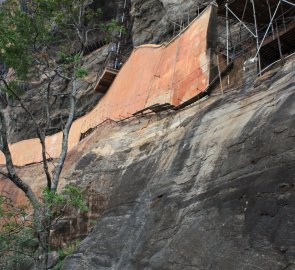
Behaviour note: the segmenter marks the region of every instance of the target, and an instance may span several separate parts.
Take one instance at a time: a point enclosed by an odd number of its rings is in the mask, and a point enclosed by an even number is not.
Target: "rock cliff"
[[[162,115],[115,126],[108,132],[102,136],[99,130],[88,139],[87,149],[73,166],[69,178],[78,180],[85,185],[93,182],[106,197],[108,202],[102,216],[97,220],[97,225],[72,256],[67,258],[63,269],[225,269],[294,269],[295,263],[294,234],[295,190],[294,186],[295,168],[295,72],[290,63],[284,67],[257,80],[254,88],[212,97],[174,115]]]
[[[251,269],[294,269],[295,263],[294,233],[295,217],[295,190],[294,185],[295,167],[295,92],[293,57],[286,65],[264,75],[256,80],[253,87],[233,90],[221,95],[218,88],[210,97],[179,112],[163,113],[118,123],[110,122],[96,130],[69,153],[62,176],[62,183],[73,182],[86,189],[90,212],[86,215],[70,214],[60,221],[52,233],[54,244],[62,245],[71,240],[87,236],[74,253],[65,260],[63,270],[126,269],[219,269],[224,270]],[[41,190],[43,180],[41,176],[42,166],[37,164],[18,169],[18,173],[37,190]],[[1,187],[12,196],[16,203],[24,203],[24,195],[2,178]]]
[[[158,43],[170,38],[173,34],[173,22],[180,23],[181,19],[183,23],[196,17],[197,14],[204,5],[209,3],[212,1],[200,0],[148,0],[144,1],[140,0],[131,0],[132,4],[131,15],[133,19],[133,26],[132,37],[134,45],[137,46],[146,43]]]
[[[96,201],[103,208],[94,228],[74,253],[66,259],[63,270],[90,269],[220,269],[228,270],[245,269],[294,269],[295,263],[294,233],[295,217],[295,189],[294,185],[295,169],[295,89],[294,84],[295,72],[291,63],[256,80],[253,88],[231,92],[221,95],[217,92],[210,97],[187,109],[175,114],[163,114],[119,124],[110,124],[90,136],[70,154],[64,178],[79,182],[81,186],[93,186],[98,197],[105,199]]]
[[[290,270],[295,269],[295,181],[295,73],[293,56],[286,65],[268,73],[257,79],[252,86],[228,91],[222,95],[217,88],[211,96],[179,112],[165,112],[119,123],[108,122],[96,130],[69,153],[63,171],[61,184],[72,181],[86,190],[90,212],[86,215],[71,212],[59,222],[52,232],[54,246],[61,246],[74,239],[85,238],[71,256],[65,260],[63,270],[124,269],[128,270],[155,269],[205,269],[220,270],[253,269]],[[173,30],[171,21],[188,11],[196,14],[198,5],[207,1],[178,0],[132,0],[133,36],[134,45],[150,42],[160,42],[171,36]],[[92,91],[92,85],[95,81],[97,69],[106,57],[106,48],[102,48],[84,60],[90,71],[89,77],[81,82],[77,117],[83,114],[93,106],[100,97]],[[13,137],[12,142],[32,136],[33,130],[21,130],[26,121],[19,108],[9,108],[14,111],[10,124],[10,134],[20,134]],[[43,179],[41,164],[18,168],[18,173],[37,190],[41,191]],[[1,177],[0,189],[10,194],[16,203],[25,203],[24,195]],[[40,96],[35,96],[32,89],[26,95],[27,102],[32,99],[37,114],[42,114],[42,108],[38,107]],[[56,112],[54,119],[58,120],[64,112],[64,101],[51,100]],[[56,81],[56,92],[60,93],[64,85]]]
[[[105,208],[95,227],[72,256],[67,258],[63,269],[225,269],[295,269],[294,231],[295,191],[294,187],[295,167],[295,72],[290,64],[257,80],[254,88],[211,97],[190,108],[176,114],[161,115],[121,124],[101,133],[98,129],[80,149],[84,153],[73,164],[67,178],[79,180],[83,186],[95,183],[99,193],[104,194],[106,199]]]

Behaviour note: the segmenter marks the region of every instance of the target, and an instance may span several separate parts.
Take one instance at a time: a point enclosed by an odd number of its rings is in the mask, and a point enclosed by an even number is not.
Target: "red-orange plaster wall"
[[[140,110],[155,104],[160,104],[169,103],[176,106],[191,98],[208,87],[210,78],[210,61],[211,56],[207,38],[211,18],[216,14],[213,12],[214,6],[209,6],[195,21],[177,37],[167,44],[157,45],[147,45],[141,46],[135,49],[126,63],[122,68],[112,85],[106,94],[91,112],[75,121],[71,129],[69,139],[69,151],[78,144],[81,133],[84,133],[91,128],[96,126],[107,119],[111,119],[116,120],[125,118]],[[41,161],[41,149],[38,139],[32,139],[19,142],[10,146],[14,164],[18,166],[22,166]],[[61,148],[62,132],[46,137],[47,152],[50,157],[55,158],[59,155]],[[6,164],[3,156],[0,152],[0,164]]]

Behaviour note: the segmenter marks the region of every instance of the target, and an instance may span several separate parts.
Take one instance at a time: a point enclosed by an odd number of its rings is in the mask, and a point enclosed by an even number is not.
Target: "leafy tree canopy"
[[[61,68],[56,62],[60,55],[71,57],[74,54],[83,55],[83,49],[88,45],[91,32],[96,31],[104,32],[109,34],[116,31],[119,31],[121,27],[113,20],[106,22],[101,21],[102,12],[100,8],[90,8],[92,1],[86,0],[37,0],[25,1],[25,6],[21,0],[7,0],[0,8],[0,62],[13,69],[18,77],[24,80],[30,72],[40,76],[40,69],[45,66],[48,69]],[[70,61],[63,71],[69,68],[69,64],[75,63],[79,58],[72,57]],[[76,74],[82,75],[81,71]]]
[[[7,173],[0,172],[25,194],[31,204],[29,208],[33,214],[29,215],[26,208],[17,208],[4,197],[0,195],[0,255],[5,254],[0,259],[0,267],[7,262],[12,264],[3,269],[17,269],[16,266],[21,265],[22,256],[30,256],[36,261],[36,269],[47,269],[49,246],[50,229],[56,220],[61,217],[65,208],[70,206],[83,210],[87,210],[80,190],[72,185],[67,185],[62,192],[58,192],[58,187],[61,174],[67,154],[69,133],[74,120],[77,90],[77,79],[84,77],[88,72],[81,66],[85,49],[89,44],[91,34],[96,31],[104,32],[108,35],[123,30],[114,20],[107,22],[101,22],[102,13],[100,8],[89,8],[93,1],[85,0],[8,0],[0,6],[0,63],[14,71],[13,80],[0,73],[0,81],[8,93],[16,99],[33,124],[41,144],[44,175],[47,183],[42,196],[38,196],[18,175],[12,160],[8,143],[6,122],[0,103],[0,150],[5,156]],[[45,140],[46,136],[46,129],[50,127],[50,106],[49,97],[51,93],[51,82],[57,77],[66,81],[68,88],[65,94],[68,99],[68,116],[63,128],[62,149],[59,157],[55,161],[48,160]],[[45,82],[43,104],[46,111],[45,124],[44,129],[38,122],[30,108],[16,91],[17,87],[32,78],[36,78]],[[49,170],[48,161],[53,163],[53,171]]]

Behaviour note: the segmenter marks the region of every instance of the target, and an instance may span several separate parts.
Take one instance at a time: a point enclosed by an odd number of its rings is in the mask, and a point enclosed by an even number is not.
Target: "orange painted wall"
[[[69,138],[69,151],[78,144],[81,133],[84,133],[91,128],[96,126],[107,119],[111,119],[116,120],[125,118],[142,109],[157,103],[161,104],[168,103],[175,105],[175,106],[180,104],[206,89],[209,84],[211,55],[207,37],[211,19],[215,14],[214,10],[216,7],[211,5],[186,29],[177,37],[167,44],[157,45],[144,45],[135,49],[106,94],[91,112],[75,121],[72,126]],[[41,161],[41,149],[37,138],[19,142],[10,146],[13,159],[15,165],[21,166]],[[55,159],[59,155],[61,148],[62,133],[58,133],[46,138],[46,143],[49,156]],[[0,164],[6,164],[3,156],[0,152]]]

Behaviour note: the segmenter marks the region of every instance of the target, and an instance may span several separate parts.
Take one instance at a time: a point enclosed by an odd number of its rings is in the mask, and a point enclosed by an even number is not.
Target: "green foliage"
[[[82,78],[86,76],[87,76],[88,73],[87,70],[81,67],[75,69],[75,74],[76,78]]]
[[[0,250],[1,254],[0,259],[0,269],[5,269],[7,270],[12,269],[10,270],[22,269],[24,262],[33,261],[32,257],[36,248],[38,244],[38,240],[34,237],[33,230],[28,227],[24,227],[23,229],[17,233],[6,234],[0,233]]]
[[[114,19],[112,19],[112,20],[106,23],[104,23],[100,24],[100,28],[106,32],[110,33],[117,32],[125,33],[126,30],[125,30],[124,26],[118,24],[116,20]]]
[[[56,57],[61,59],[63,64],[58,67],[68,76],[71,69],[74,78],[80,78],[86,76],[86,71],[81,68],[81,54],[72,55],[80,42],[86,42],[86,33],[95,29],[110,34],[114,32],[125,31],[122,27],[118,25],[114,19],[109,22],[101,22],[102,12],[101,8],[93,9],[89,7],[91,1],[85,0],[42,0],[26,1],[27,8],[24,12],[20,7],[24,1],[18,0],[8,0],[0,7],[0,62],[11,68],[16,72],[17,80],[25,81],[29,74],[37,74],[41,66],[45,66],[49,69],[55,69],[57,66],[55,61]],[[82,47],[88,46],[86,43]]]
[[[5,63],[8,67],[13,68],[17,75],[21,79],[25,79],[28,73],[31,72],[36,63],[36,57],[39,58],[45,57],[41,53],[46,43],[50,42],[52,24],[50,23],[52,12],[45,11],[41,10],[39,4],[42,2],[52,2],[45,0],[39,1],[34,1],[34,7],[32,7],[31,12],[26,12],[20,9],[21,1],[7,0],[0,10],[0,62]]]
[[[88,208],[87,208],[85,203],[83,191],[78,187],[72,184],[69,184],[65,186],[62,193],[65,198],[67,198],[69,205],[77,208],[84,212],[88,211]]]
[[[80,242],[81,241],[78,240],[74,241],[65,247],[61,249],[58,250],[59,257],[59,261],[53,268],[53,270],[60,270],[62,268],[64,259],[68,256],[72,254]]]
[[[72,55],[68,55],[62,51],[59,51],[58,53],[58,57],[62,63],[67,64],[72,64],[81,60],[82,59],[81,55],[77,54]]]
[[[8,82],[9,89],[5,87],[2,86],[0,90],[1,91],[5,92],[8,98],[11,100],[15,99],[15,97],[13,93],[9,90],[11,89],[19,96],[20,96],[25,92],[24,88],[25,90],[24,84],[20,82],[15,80],[12,80]]]
[[[58,262],[52,269],[53,270],[61,270],[63,265],[63,261],[62,260]]]
[[[36,233],[34,223],[34,219],[32,218],[31,211],[27,205],[15,207],[10,199],[0,195],[0,269],[20,269],[23,263],[33,259],[38,243],[38,239],[36,239]],[[76,209],[84,212],[88,210],[85,201],[84,193],[82,189],[72,184],[69,184],[64,187],[60,193],[49,190],[48,188],[44,189],[42,196],[44,210],[42,215],[47,215],[48,220],[53,223],[56,218],[60,217],[67,208]],[[77,240],[58,252],[62,259],[71,253],[77,245]]]
[[[111,21],[104,23],[100,23],[98,27],[100,30],[106,33],[119,33],[121,32],[122,34],[126,33],[124,26],[118,24],[116,20],[114,19],[111,20]],[[113,35],[108,35],[104,38],[104,42],[111,42],[113,37],[111,36]]]
[[[14,207],[10,199],[0,195],[0,254],[1,252],[0,261],[0,269],[21,269],[23,265],[24,261],[32,260],[33,253],[39,241],[34,237],[34,231],[30,224],[28,220],[28,210],[27,206]]]
[[[30,1],[16,0],[6,0],[0,8],[0,62],[15,71],[14,80],[9,82],[9,86],[5,91],[11,97],[10,87],[19,95],[23,94],[25,82],[31,79],[39,80],[41,76],[59,76],[64,79],[72,81],[87,76],[87,71],[82,66],[83,49],[88,45],[88,35],[94,28],[110,35],[116,32],[121,32],[125,30],[113,20],[107,23],[101,22],[102,13],[101,9],[90,9],[91,0],[34,0]],[[55,219],[60,217],[67,207],[87,211],[82,190],[71,184],[64,187],[60,193],[45,188],[40,201],[40,210],[36,205],[34,211],[39,213],[33,217],[31,209],[24,207],[15,208],[4,196],[0,197],[0,265],[3,269],[1,262],[7,259],[7,269],[16,269],[24,258],[33,255],[36,247],[35,231],[43,230],[47,233]],[[25,11],[21,8],[23,4],[27,5]],[[36,219],[37,215],[40,221]]]
[[[52,212],[53,217],[60,214],[62,210],[63,210],[67,207],[73,207],[80,210],[80,211],[84,212],[88,211],[84,198],[84,194],[83,190],[72,184],[67,184],[60,193],[56,193],[55,191],[49,190],[47,186],[43,192],[43,200],[45,205],[49,207],[49,208]]]
[[[97,224],[97,221],[95,220],[91,220],[90,223],[93,227],[94,226]]]
[[[28,214],[27,211],[28,207],[26,205],[15,207],[10,199],[1,195],[0,196],[0,215],[1,221],[6,221],[4,222],[0,222],[1,233],[2,232],[3,232],[7,234],[11,233],[11,232],[20,230],[22,228],[21,224],[24,223]],[[19,223],[18,220],[22,220],[22,223]]]
[[[32,262],[34,260],[32,256],[35,249],[38,243],[37,239],[34,236],[32,232],[26,228],[22,231],[17,234],[14,234],[9,236],[0,236],[0,251],[1,255],[0,260],[0,269],[11,270],[23,269],[23,264],[28,262]]]
[[[58,251],[59,257],[62,261],[64,259],[68,256],[72,254],[80,242],[79,240],[75,240],[65,247],[59,250]]]

